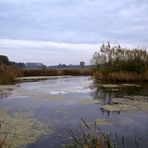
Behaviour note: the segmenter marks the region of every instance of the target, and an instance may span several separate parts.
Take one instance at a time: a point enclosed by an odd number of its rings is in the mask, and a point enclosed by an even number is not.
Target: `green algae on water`
[[[112,124],[111,121],[110,121],[106,119],[96,119],[96,125],[102,126],[107,125],[111,125]]]
[[[86,104],[98,104],[99,101],[97,100],[90,100],[86,99],[88,100],[82,100],[78,103],[83,104],[85,105]]]
[[[102,109],[108,111],[114,112],[115,111],[119,111],[134,112],[142,112],[140,111],[144,112],[148,111],[148,97],[144,96],[126,96],[128,97],[120,98],[115,98],[113,99],[111,104],[109,104],[101,106]]]
[[[25,147],[30,144],[35,143],[41,136],[45,135],[49,134],[48,135],[53,133],[53,131],[50,127],[45,124],[34,118],[32,113],[28,112],[22,113],[17,113],[11,114],[11,115],[7,112],[0,111],[0,121],[1,125],[0,130],[0,139],[1,143],[4,139],[4,142],[3,147],[6,148],[10,147],[17,148]]]

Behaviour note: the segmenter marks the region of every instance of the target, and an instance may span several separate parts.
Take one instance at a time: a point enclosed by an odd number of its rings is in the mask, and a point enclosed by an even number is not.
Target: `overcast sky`
[[[98,50],[100,43],[108,41],[115,43],[123,43],[129,45],[147,47],[148,45],[148,0],[0,0],[0,53],[8,56],[10,60],[26,62],[41,62],[48,65],[52,65],[61,63],[70,64],[79,64],[80,61],[84,61],[88,64],[95,50]]]

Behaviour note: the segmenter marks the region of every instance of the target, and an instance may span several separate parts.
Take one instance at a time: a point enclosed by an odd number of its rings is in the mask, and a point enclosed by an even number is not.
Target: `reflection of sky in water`
[[[90,92],[89,85],[91,82],[88,77],[67,77],[69,78],[65,78],[59,79],[61,78],[47,80],[43,81],[34,82],[27,84],[29,83],[25,83],[21,85],[24,87],[26,88],[24,89],[28,89],[34,91],[38,91],[44,93],[48,93],[53,95],[57,94],[61,94],[76,93],[86,93]]]
[[[0,89],[0,99],[3,99],[9,97],[11,94],[12,96],[12,93],[13,89]]]

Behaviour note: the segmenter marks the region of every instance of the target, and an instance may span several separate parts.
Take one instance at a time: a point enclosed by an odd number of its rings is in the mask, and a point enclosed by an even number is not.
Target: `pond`
[[[10,145],[12,147],[43,148],[60,148],[70,139],[69,132],[71,129],[75,129],[79,130],[79,126],[82,122],[82,118],[89,123],[93,123],[96,121],[98,127],[102,129],[104,132],[116,134],[120,137],[125,137],[125,147],[134,147],[136,137],[140,139],[140,147],[148,148],[148,84],[107,84],[93,83],[93,80],[89,77],[79,77],[68,76],[64,77],[46,77],[46,79],[36,79],[31,78],[31,81],[22,78],[22,82],[14,85],[0,86],[0,118],[1,124],[0,135],[0,139],[3,139],[7,134],[7,138],[5,144],[6,146]]]

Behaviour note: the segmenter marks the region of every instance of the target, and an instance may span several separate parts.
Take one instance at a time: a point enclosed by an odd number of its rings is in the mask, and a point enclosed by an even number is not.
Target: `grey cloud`
[[[15,0],[0,0],[0,38],[16,39],[39,40],[49,40],[57,42],[85,43],[95,43],[109,40],[113,41],[129,43],[133,43],[147,44],[148,39],[147,35],[148,23],[148,0],[126,0],[122,1],[116,0],[72,0],[74,1],[66,0]]]
[[[42,62],[48,65],[50,65],[62,63],[73,64],[77,64],[82,60],[84,60],[88,65],[90,61],[90,60],[97,49],[99,45],[99,44],[82,44],[68,43],[62,43],[45,41],[41,41],[19,40],[8,40],[0,39],[0,54],[2,54],[7,55],[10,59],[14,61],[31,62]]]

